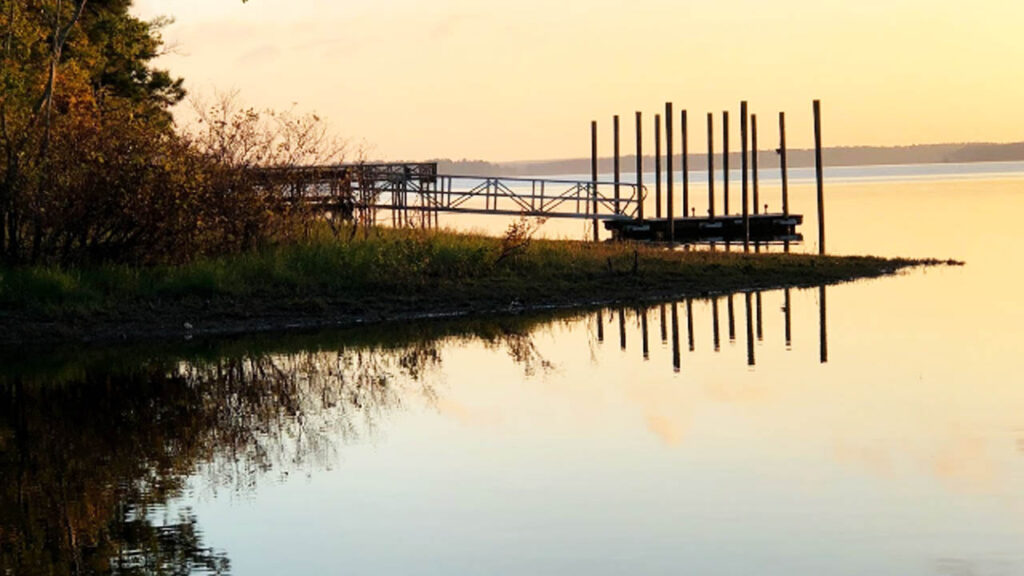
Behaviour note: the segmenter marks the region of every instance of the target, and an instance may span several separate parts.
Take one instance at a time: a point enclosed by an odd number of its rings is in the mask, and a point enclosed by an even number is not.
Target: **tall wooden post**
[[[723,111],[723,202],[723,214],[729,216],[729,159],[729,115],[728,111]]]
[[[598,342],[604,342],[604,322],[603,318],[604,310],[599,310],[596,315],[597,323],[597,336]]]
[[[751,164],[753,188],[752,187],[753,199],[753,212],[755,215],[760,213],[759,194],[759,171],[757,118],[756,114],[751,114]]]
[[[780,145],[779,149],[782,190],[782,209],[784,217],[789,215],[788,180],[787,150],[786,145],[786,135],[785,112],[779,112],[779,129]]]
[[[644,203],[643,172],[643,156],[642,133],[642,113],[638,110],[635,114],[636,118],[636,193],[638,204],[638,219],[644,220]]]
[[[668,240],[670,243],[674,242],[674,212],[673,163],[673,125],[674,121],[673,106],[671,102],[665,103],[665,126],[666,148],[666,192],[668,229]]]
[[[593,229],[593,242],[599,241],[599,222],[597,218],[598,206],[598,141],[597,122],[592,120],[591,127],[591,136],[592,144],[591,148],[592,156],[591,160],[592,190],[592,208],[594,217],[592,221]]]
[[[689,173],[688,150],[688,123],[687,110],[681,110],[681,132],[682,148],[681,152],[682,172],[682,216],[685,218],[690,216],[689,199]]]
[[[662,182],[661,159],[661,119],[660,114],[656,114],[654,119],[655,141],[655,188],[656,218],[662,218]]]
[[[741,160],[742,204],[742,210],[744,233],[743,243],[745,252],[749,250],[749,209],[748,186],[748,106],[746,101],[742,101],[740,113],[741,145]]]
[[[713,113],[707,113],[707,145],[708,149],[707,158],[708,188],[708,217],[715,217],[714,181],[714,128]]]
[[[818,223],[819,235],[819,254],[824,255],[826,251],[825,237],[824,188],[821,125],[821,113],[820,100],[814,100],[813,104],[814,116],[815,146],[815,162],[816,168],[817,190]]]
[[[614,198],[614,211],[616,215],[621,214],[620,197],[621,165],[620,167],[620,119],[619,115],[613,115],[613,146]]]

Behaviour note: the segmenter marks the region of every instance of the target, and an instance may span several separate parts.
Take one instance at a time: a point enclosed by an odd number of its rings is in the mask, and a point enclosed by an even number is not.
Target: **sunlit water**
[[[256,574],[671,574],[1024,575],[1024,352],[1024,303],[1021,299],[1024,193],[1021,164],[950,170],[946,167],[852,169],[834,174],[827,187],[827,244],[830,253],[955,258],[967,263],[821,289],[764,292],[540,318],[512,318],[466,324],[426,325],[225,343],[195,343],[163,351],[98,352],[10,364],[0,385],[0,574],[105,573],[119,566]],[[795,179],[793,209],[808,215],[802,250],[816,250],[814,191],[809,179]],[[775,205],[779,183],[764,179],[761,194]]]

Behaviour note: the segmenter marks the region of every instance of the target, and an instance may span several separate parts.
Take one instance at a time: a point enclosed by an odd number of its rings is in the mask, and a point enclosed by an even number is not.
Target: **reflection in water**
[[[648,309],[644,308],[641,312],[642,337],[644,358],[649,360],[650,354],[649,338],[648,329]]]
[[[719,312],[718,299],[714,298],[712,301],[712,312],[713,334],[713,347],[716,352],[720,350],[720,333]]]
[[[671,344],[672,359],[675,372],[680,372],[682,365],[682,347],[679,305],[685,306],[688,350],[695,353],[695,304],[698,300],[688,298],[684,301],[658,305],[661,323],[665,330],[663,344]],[[742,292],[745,326],[745,348],[747,365],[753,367],[757,364],[756,344],[765,340],[764,329],[764,292]],[[720,300],[724,299],[727,303],[730,343],[736,344],[735,294],[709,298],[712,323],[712,336],[715,352],[721,352],[719,321]],[[819,315],[820,363],[828,363],[828,338],[826,314],[826,287],[818,287]],[[787,289],[780,291],[784,302],[780,309],[783,314],[786,350],[791,350],[793,341],[792,310],[792,290]],[[640,324],[643,358],[649,361],[650,353],[648,330],[648,315],[653,308],[638,308],[634,313]],[[620,308],[615,310],[619,320],[621,350],[628,350],[627,341],[625,310]],[[598,312],[598,340],[602,341],[602,312]]]
[[[791,308],[792,304],[791,297],[791,292],[788,288],[784,290],[784,304],[785,326],[785,341],[787,348],[791,348],[792,344],[792,317]]]
[[[734,298],[731,294],[727,297],[728,305],[728,333],[730,342],[735,342],[736,340],[735,315]]]
[[[267,480],[276,481],[295,471],[310,474],[333,466],[341,446],[375,434],[386,416],[417,398],[440,409],[445,404],[432,383],[441,371],[443,346],[471,340],[505,352],[528,376],[553,370],[532,336],[542,319],[516,319],[442,328],[409,328],[410,333],[378,335],[358,330],[326,343],[314,337],[266,346],[232,342],[211,350],[197,343],[185,353],[113,360],[108,354],[71,363],[54,372],[10,368],[0,378],[0,575],[129,573],[218,574],[230,571],[228,556],[206,542],[196,514],[178,504],[195,477],[212,489],[248,493]],[[684,304],[689,351],[694,352],[695,299],[657,305],[667,340],[670,332],[673,369],[679,373],[683,362],[679,306]],[[745,293],[748,362],[754,365],[754,298],[760,312],[761,294]],[[604,313],[618,313],[621,348],[628,348],[626,308],[597,313],[597,337],[603,339]],[[644,359],[650,358],[648,317],[654,307],[633,309],[641,333]],[[711,298],[715,351],[719,351],[718,296]],[[823,362],[826,355],[825,292],[820,290]],[[789,296],[786,292],[787,341],[789,336]],[[671,422],[661,417],[662,429]],[[580,318],[569,313],[566,322]]]
[[[0,575],[70,574],[223,574],[231,568],[226,554],[207,546],[193,511],[176,506],[196,474],[212,489],[251,493],[263,479],[285,478],[290,472],[323,470],[336,460],[337,447],[374,433],[383,417],[415,396],[434,404],[437,397],[429,381],[441,363],[438,334],[430,334],[393,343],[322,348],[315,340],[288,351],[238,350],[230,343],[212,356],[199,345],[199,353],[118,360],[103,354],[51,370],[14,369],[9,362],[0,378]],[[529,337],[531,325],[492,324],[475,327],[470,337],[489,347],[501,347],[528,374],[551,368]]]
[[[681,368],[681,360],[680,341],[679,330],[678,307],[678,303],[672,303],[672,339],[673,365],[676,372],[679,372]]]
[[[749,366],[755,366],[756,362],[754,344],[754,336],[752,310],[752,298],[750,292],[744,294],[745,302],[746,335],[747,353],[747,362]]]
[[[826,300],[827,298],[825,285],[819,288],[819,307],[820,343],[820,361],[823,365],[828,362],[828,347],[827,324],[827,309]]]
[[[687,311],[688,348],[690,352],[695,351],[694,328],[693,303],[693,299],[687,299],[686,303]]]

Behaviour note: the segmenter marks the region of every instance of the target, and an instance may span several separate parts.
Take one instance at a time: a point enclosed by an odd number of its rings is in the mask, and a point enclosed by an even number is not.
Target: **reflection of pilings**
[[[604,329],[603,314],[603,310],[597,312],[597,337],[599,342],[604,342]]]
[[[623,308],[619,308],[618,313],[619,325],[620,347],[623,351],[627,349],[627,342],[625,320],[625,312]]]
[[[791,294],[790,289],[786,288],[784,292],[785,302],[784,306],[785,320],[785,341],[788,349],[792,344],[792,332],[791,309]]]
[[[646,307],[641,310],[641,324],[642,336],[643,356],[645,360],[649,359],[649,345],[648,322],[648,311]]]
[[[735,319],[734,296],[730,294],[727,298],[728,308],[728,333],[730,342],[735,342],[736,338]]]
[[[819,289],[819,309],[820,331],[820,359],[821,363],[828,363],[828,347],[827,324],[827,316],[826,287],[822,285]]]
[[[693,299],[687,299],[687,319],[688,341],[688,347],[691,352],[695,351],[694,330]]]
[[[748,291],[745,295],[746,329],[747,357],[749,366],[754,366],[756,363],[755,359],[753,327],[752,306],[752,299],[751,295]]]
[[[713,297],[712,302],[713,330],[713,345],[716,352],[720,350],[720,339],[719,316],[719,312],[718,299]]]
[[[667,343],[668,339],[667,330],[666,312],[666,308],[665,304],[661,304],[660,309],[660,334],[662,343]]]
[[[676,372],[680,372],[681,366],[680,343],[679,336],[678,311],[678,307],[677,303],[672,303],[672,338],[673,360],[673,365]]]
[[[763,341],[763,325],[762,302],[762,292],[757,292],[755,296],[756,300],[756,325],[757,341]]]

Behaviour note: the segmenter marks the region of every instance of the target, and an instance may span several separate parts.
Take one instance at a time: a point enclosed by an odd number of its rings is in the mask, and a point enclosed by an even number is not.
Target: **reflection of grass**
[[[715,292],[778,286],[805,286],[880,275],[923,262],[866,257],[824,257],[800,255],[668,251],[647,245],[534,240],[524,249],[503,258],[502,239],[443,231],[379,230],[368,237],[347,241],[326,237],[303,244],[268,248],[250,253],[199,260],[183,266],[144,268],[117,266],[76,269],[32,268],[0,270],[0,317],[116,321],[120,317],[160,319],[181,306],[202,309],[206,317],[220,313],[251,317],[270,312],[321,314],[336,312],[385,318],[392,313],[489,310],[514,304],[523,306]]]

